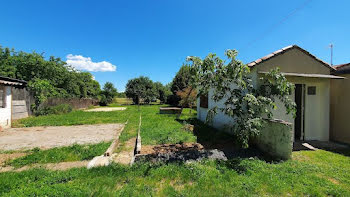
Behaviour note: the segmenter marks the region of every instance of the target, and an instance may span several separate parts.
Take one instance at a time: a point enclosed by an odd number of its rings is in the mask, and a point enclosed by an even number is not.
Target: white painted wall
[[[6,108],[4,108],[0,107],[0,126],[3,128],[10,128],[11,126],[11,114],[12,102],[11,88],[10,86],[6,86],[5,88],[6,94]]]
[[[330,102],[330,79],[309,78],[297,77],[292,78],[288,77],[288,81],[294,84],[305,84],[305,115],[304,113],[305,119],[304,121],[305,125],[305,140],[314,140],[329,141],[329,136]],[[284,120],[288,122],[293,123],[293,136],[294,134],[294,126],[295,122],[292,115],[286,115],[286,110],[281,101],[277,101],[277,109],[273,111],[274,118]],[[316,86],[316,95],[307,95],[307,88],[310,86]],[[295,99],[295,92],[289,97],[294,101]]]
[[[305,98],[305,140],[314,140],[329,141],[329,125],[330,103],[330,79],[311,78],[297,77],[288,77],[288,81],[295,84],[305,84],[306,91]],[[211,98],[213,92],[209,91],[208,109],[203,108],[200,107],[199,98],[197,101],[197,118],[202,121],[206,121],[207,112],[209,108],[210,109],[215,106],[222,107],[224,102],[215,103]],[[286,110],[284,106],[281,102],[277,100],[277,109],[273,111],[273,118],[280,119],[293,124],[293,136],[294,134],[294,118],[290,115],[286,115]],[[232,119],[221,112],[219,112],[215,117],[213,121],[213,127],[220,129],[224,129],[226,125],[234,124],[234,121]],[[316,86],[316,95],[307,95],[307,86]],[[294,101],[295,94],[294,92],[290,97]]]

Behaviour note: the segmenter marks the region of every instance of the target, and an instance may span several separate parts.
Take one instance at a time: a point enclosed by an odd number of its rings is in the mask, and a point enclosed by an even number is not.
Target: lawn
[[[114,103],[118,105],[131,105],[133,103],[132,99],[128,98],[114,98]]]
[[[14,127],[52,126],[65,126],[74,125],[93,124],[116,123],[123,123],[128,122],[124,131],[120,137],[121,141],[125,141],[136,136],[139,122],[139,115],[142,114],[142,124],[141,131],[142,139],[144,144],[157,144],[168,143],[191,142],[195,142],[196,140],[195,136],[191,133],[184,130],[183,125],[185,121],[196,116],[195,110],[192,110],[192,114],[189,114],[189,109],[184,109],[184,114],[181,118],[182,121],[176,120],[176,115],[159,114],[159,107],[162,105],[144,105],[140,107],[140,112],[137,105],[129,105],[125,111],[97,112],[86,112],[79,110],[77,110],[67,114],[32,117],[19,120],[14,123]],[[113,104],[110,106],[118,106],[117,104]]]
[[[131,167],[127,166],[115,165],[88,170],[84,168],[74,169],[66,171],[52,171],[40,169],[35,169],[19,173],[11,172],[0,174],[0,195],[7,196],[20,196],[37,195],[60,196],[64,195],[77,196],[88,195],[101,196],[190,196],[310,196],[350,196],[350,161],[349,157],[334,153],[319,150],[310,152],[304,151],[293,153],[293,157],[298,158],[287,162],[269,163],[255,158],[245,159],[235,159],[227,161],[207,161],[185,164],[181,163],[163,164],[154,164],[144,163],[135,165]]]
[[[140,114],[142,114],[142,126],[141,131],[144,144],[178,143],[181,142],[195,142],[196,138],[193,134],[184,130],[182,121],[177,121],[175,115],[167,115],[159,114],[159,105],[140,106],[140,112],[137,105],[129,105],[125,111],[97,112],[87,112],[79,110],[67,114],[32,117],[19,120],[15,123],[16,127],[45,126],[63,126],[89,124],[116,123],[123,123],[128,122],[120,136],[120,146],[116,152],[120,151],[126,148],[124,146],[125,142],[137,135]],[[63,162],[70,161],[78,161],[91,159],[95,156],[101,155],[108,147],[110,143],[100,143],[93,145],[75,145],[67,147],[60,147],[47,150],[41,150],[37,148],[29,151],[27,156],[15,159],[5,164],[17,167],[21,167],[25,165]],[[195,117],[195,111],[190,116],[188,108],[186,109],[182,118],[184,120]],[[113,106],[117,106],[115,103]]]
[[[350,159],[349,154],[341,154],[322,150],[293,152],[293,159],[285,162],[270,162],[257,158],[238,158],[225,161],[218,161],[204,160],[200,162],[186,163],[159,163],[155,164],[145,163],[138,163],[130,167],[116,164],[106,167],[102,167],[88,170],[84,168],[78,168],[65,171],[53,171],[42,169],[36,169],[20,172],[12,172],[0,173],[0,196],[22,196],[35,195],[58,196],[66,195],[75,196],[224,196],[350,196]],[[178,121],[175,115],[158,114],[159,106],[155,105],[141,107],[139,112],[137,106],[128,106],[127,111],[101,112],[89,112],[75,111],[65,115],[29,118],[19,121],[17,125],[27,126],[108,123],[117,123],[129,121],[120,137],[120,141],[124,142],[131,138],[136,137],[140,112],[142,116],[142,124],[141,131],[143,144],[151,144],[189,142],[201,141],[205,142],[216,141],[220,139],[231,139],[227,134],[219,133],[207,126],[192,118],[196,115],[194,111],[190,114],[187,108],[184,114]],[[91,147],[91,150],[82,151],[81,147],[69,147],[46,150],[34,150],[31,155],[11,161],[13,165],[20,166],[31,163],[55,162],[59,160],[81,160],[89,158],[101,149]],[[187,123],[195,124],[195,134],[183,129],[183,125]],[[40,154],[45,159],[37,159]]]
[[[19,120],[14,122],[13,127],[22,127],[45,126],[66,126],[75,125],[94,124],[117,123],[123,123],[127,121],[131,116],[137,113],[137,108],[133,106],[129,106],[125,111],[98,112],[86,112],[81,110],[77,110],[66,114],[55,115],[39,116],[36,117],[34,116]]]
[[[27,151],[28,155],[13,160],[8,162],[7,165],[13,166],[17,168],[27,165],[34,164],[39,163],[37,164],[54,163],[74,161],[90,160],[98,155],[102,155],[107,149],[110,145],[110,142],[102,142],[97,144],[80,145],[76,144],[71,146],[63,147],[59,147],[46,150],[42,150],[37,148]]]
[[[181,117],[181,121],[177,120],[177,115],[173,114],[159,114],[159,105],[151,105],[147,106],[142,107],[142,121],[141,130],[142,144],[147,145],[166,144],[171,143],[192,142],[196,142],[196,137],[191,132],[184,130],[183,126],[184,128],[185,121],[196,116],[195,110],[192,110],[192,114],[189,114],[189,109],[185,109]]]

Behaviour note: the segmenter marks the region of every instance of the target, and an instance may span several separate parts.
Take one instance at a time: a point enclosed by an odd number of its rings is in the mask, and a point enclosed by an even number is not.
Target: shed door
[[[297,106],[296,108],[297,108],[295,121],[294,128],[294,136],[295,140],[303,140],[304,138],[304,109],[305,109],[304,105],[305,85],[303,84],[295,84],[295,102]]]

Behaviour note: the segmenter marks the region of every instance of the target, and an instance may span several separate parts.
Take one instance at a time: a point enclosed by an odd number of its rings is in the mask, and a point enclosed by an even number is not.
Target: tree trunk
[[[190,95],[193,90],[193,89],[192,85],[191,88],[186,97],[185,102],[186,100],[185,104],[186,104],[188,99]],[[183,111],[184,105],[182,105],[181,108],[180,112],[177,118],[178,120],[181,116]]]

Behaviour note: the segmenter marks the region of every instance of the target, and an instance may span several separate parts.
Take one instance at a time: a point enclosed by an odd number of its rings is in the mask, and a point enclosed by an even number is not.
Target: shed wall
[[[330,138],[335,141],[346,143],[350,143],[350,119],[349,115],[350,111],[350,74],[342,74],[338,76],[346,77],[346,79],[340,80],[331,80],[331,115]]]
[[[3,129],[12,127],[11,126],[11,102],[12,98],[11,93],[11,87],[9,86],[5,86],[6,96],[6,107],[4,108],[0,108],[0,127]]]

